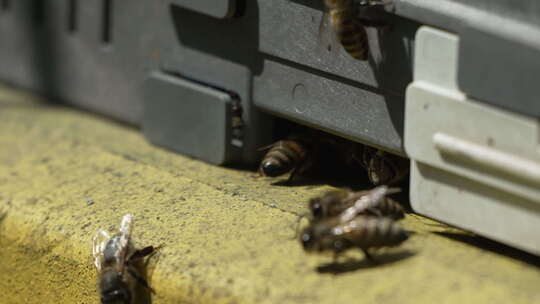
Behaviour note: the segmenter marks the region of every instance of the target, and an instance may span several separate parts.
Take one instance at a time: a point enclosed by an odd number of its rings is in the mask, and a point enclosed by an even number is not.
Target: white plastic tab
[[[481,166],[489,170],[495,170],[511,177],[531,183],[540,187],[540,166],[538,163],[509,154],[501,152],[497,150],[473,143],[442,133],[436,133],[433,137],[433,141],[436,149],[442,153],[469,164]]]
[[[458,36],[427,27],[421,27],[418,31],[416,37],[416,47],[413,76],[415,82],[420,82],[424,81],[433,85],[453,91],[459,91],[457,84],[457,60],[459,45],[459,40]],[[434,66],[439,68],[433,68]]]
[[[539,143],[540,125],[536,120],[475,101],[467,97],[458,89],[457,78],[459,38],[453,34],[424,26],[417,31],[414,82],[407,88],[405,122],[405,149],[412,162],[411,187],[411,202],[415,211],[496,239],[540,255],[540,238],[536,232],[540,230],[540,162]]]

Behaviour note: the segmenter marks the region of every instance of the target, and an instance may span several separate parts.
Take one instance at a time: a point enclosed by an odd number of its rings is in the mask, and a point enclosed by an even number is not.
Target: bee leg
[[[290,184],[297,175],[300,174],[304,173],[307,169],[309,169],[310,164],[308,162],[304,161],[303,163],[298,166],[297,166],[294,168],[286,182],[288,184]]]
[[[154,253],[156,250],[157,249],[152,246],[148,246],[138,250],[134,251],[128,259],[129,262],[132,262],[143,258]]]
[[[157,247],[149,246],[145,247],[132,253],[130,257],[127,259],[128,263],[133,263],[133,262],[143,258],[146,257],[150,258],[151,257],[157,253],[163,246],[161,245]]]
[[[259,166],[257,173],[257,177],[263,177],[265,176],[262,168],[262,164],[261,166]]]
[[[288,183],[292,182],[293,178],[297,176],[298,174],[302,174],[304,173],[312,167],[313,163],[313,159],[309,157],[307,159],[294,168],[287,181],[287,183]]]
[[[367,249],[362,249],[363,252],[367,260],[372,263],[377,264],[377,260],[371,255]]]
[[[298,172],[299,171],[298,168],[294,168],[286,182],[286,184],[290,184],[291,183]]]
[[[333,264],[337,264],[338,262],[339,257],[339,253],[338,252],[334,252],[333,255]]]
[[[138,273],[133,268],[129,267],[127,269],[130,275],[140,284],[147,289],[153,294],[157,293],[155,291],[142,276]]]

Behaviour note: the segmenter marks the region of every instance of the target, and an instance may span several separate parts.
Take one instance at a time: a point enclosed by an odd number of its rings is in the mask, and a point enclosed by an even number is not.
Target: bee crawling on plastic
[[[98,273],[98,286],[101,304],[110,304],[114,303],[129,304],[136,303],[137,297],[137,289],[140,286],[154,294],[154,290],[149,285],[144,276],[144,268],[143,260],[152,256],[160,249],[152,246],[148,246],[141,249],[135,249],[131,241],[131,236],[133,217],[130,213],[123,216],[118,233],[112,236],[104,230],[100,229],[95,236],[93,240],[93,251],[94,263]]]

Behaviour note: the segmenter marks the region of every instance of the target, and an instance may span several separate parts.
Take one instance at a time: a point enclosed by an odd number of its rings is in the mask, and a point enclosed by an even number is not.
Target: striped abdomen
[[[374,208],[379,211],[381,215],[389,217],[396,220],[404,218],[405,213],[403,208],[399,203],[394,200],[390,198],[385,198]]]
[[[332,229],[334,237],[339,237],[348,243],[352,247],[356,247],[362,249],[366,249],[380,247],[389,247],[396,246],[408,239],[409,235],[402,227],[390,218],[385,218],[366,216],[359,216],[354,219],[345,223],[337,225]]]
[[[259,170],[263,175],[273,177],[279,176],[289,172],[299,166],[304,162],[306,155],[306,148],[304,144],[294,140],[281,140],[272,145],[261,162]]]
[[[359,25],[356,21],[355,11],[353,5],[346,5],[330,8],[330,21],[338,39],[348,54],[359,60],[367,60],[369,49],[367,35],[363,26]]]

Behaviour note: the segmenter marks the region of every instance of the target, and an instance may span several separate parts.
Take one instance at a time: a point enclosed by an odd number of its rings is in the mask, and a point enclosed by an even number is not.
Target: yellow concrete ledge
[[[418,233],[402,247],[388,251],[380,257],[384,263],[376,268],[365,262],[348,262],[341,269],[324,266],[332,260],[324,256],[307,256],[291,237],[297,214],[303,212],[305,199],[324,190],[327,186],[293,187],[271,186],[269,180],[252,177],[253,173],[212,166],[150,146],[137,130],[76,110],[39,103],[34,96],[4,88],[0,92],[0,211],[4,215],[0,223],[0,291],[3,303],[97,303],[96,276],[91,260],[91,238],[100,227],[114,229],[124,213],[131,212],[135,217],[134,238],[138,245],[166,245],[152,272],[151,283],[157,291],[153,303],[496,303],[540,303],[540,274],[538,258],[469,235],[413,214],[406,218],[404,226]],[[350,257],[361,258],[361,254],[351,253]]]

